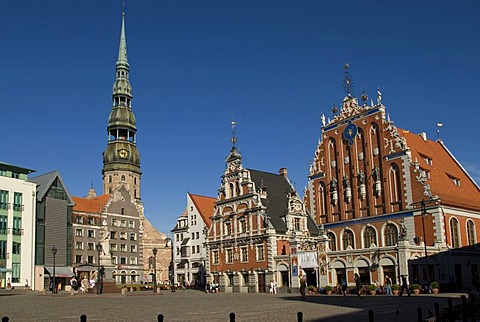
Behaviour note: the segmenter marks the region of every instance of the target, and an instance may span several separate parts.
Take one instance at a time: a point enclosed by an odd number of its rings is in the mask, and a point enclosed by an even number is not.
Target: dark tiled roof
[[[267,190],[267,200],[262,200],[262,202],[267,208],[267,214],[273,226],[278,233],[284,233],[288,230],[283,219],[287,213],[287,205],[288,201],[287,194],[294,192],[293,188],[287,179],[281,175],[251,169],[247,169],[250,171],[251,177],[257,188],[262,188]],[[316,235],[318,234],[318,230],[312,218],[308,215],[308,228],[311,234]]]
[[[28,180],[37,184],[37,201],[41,201],[52,185],[55,179],[57,178],[65,191],[69,204],[73,205],[74,201],[68,192],[66,187],[58,171],[53,171],[30,179]]]

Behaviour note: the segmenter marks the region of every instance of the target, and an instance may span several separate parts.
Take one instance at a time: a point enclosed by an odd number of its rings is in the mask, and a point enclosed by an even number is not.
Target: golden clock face
[[[123,149],[119,151],[119,156],[122,158],[126,158],[128,155],[128,151],[124,149]]]

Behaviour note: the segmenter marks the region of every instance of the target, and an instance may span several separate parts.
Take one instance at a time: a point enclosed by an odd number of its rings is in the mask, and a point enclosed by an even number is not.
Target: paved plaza
[[[354,296],[320,295],[308,296],[306,300],[301,300],[299,294],[280,294],[274,295],[262,293],[257,294],[222,293],[210,294],[193,290],[180,290],[174,293],[163,290],[160,295],[149,292],[133,292],[126,295],[116,294],[76,294],[72,296],[66,293],[56,295],[31,292],[21,290],[7,291],[1,290],[0,295],[0,317],[9,316],[10,322],[25,321],[79,321],[82,314],[86,315],[88,321],[157,321],[158,314],[164,314],[164,321],[229,321],[229,314],[233,311],[236,315],[236,321],[297,321],[297,312],[303,312],[303,321],[327,321],[331,322],[342,321],[369,321],[368,310],[374,310],[374,321],[417,321],[417,307],[422,307],[425,316],[430,309],[434,313],[434,303],[438,302],[441,308],[447,307],[447,298],[452,296],[454,304],[460,303],[460,294],[421,295],[408,297],[388,296],[365,296],[359,300]]]

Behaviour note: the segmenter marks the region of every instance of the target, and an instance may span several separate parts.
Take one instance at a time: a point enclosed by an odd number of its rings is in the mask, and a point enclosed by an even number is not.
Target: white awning
[[[71,267],[67,267],[59,266],[60,267],[55,267],[55,277],[71,277],[74,275]],[[44,266],[46,273],[52,276],[53,274],[53,267],[48,266]]]

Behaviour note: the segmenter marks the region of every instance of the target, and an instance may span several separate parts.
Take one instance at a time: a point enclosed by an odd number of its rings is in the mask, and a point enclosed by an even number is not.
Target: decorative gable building
[[[143,277],[143,259],[142,252],[143,218],[141,214],[141,210],[130,192],[123,185],[110,194],[97,197],[92,188],[87,197],[83,198],[74,197],[75,205],[73,212],[74,223],[75,249],[73,256],[77,275],[86,276],[90,279],[96,279],[100,267],[105,273],[104,282],[114,282],[118,284],[136,283],[141,281]]]
[[[463,246],[475,246],[480,229],[480,190],[465,170],[440,140],[434,141],[428,140],[425,134],[416,135],[396,127],[387,114],[378,90],[377,103],[367,105],[368,98],[364,92],[360,102],[348,92],[340,109],[333,108],[333,119],[326,121],[322,114],[321,138],[315,151],[314,160],[310,167],[308,187],[305,192],[305,200],[307,207],[328,238],[325,275],[328,284],[337,285],[343,277],[352,285],[354,272],[359,274],[363,283],[368,284],[376,280],[383,284],[386,274],[395,280],[401,275],[408,275],[410,282],[438,281],[444,285],[459,279],[466,285],[472,284],[480,263],[479,259],[467,267],[465,262],[447,271],[438,260],[428,259],[423,257]]]
[[[232,137],[233,146],[226,160],[226,165],[214,210],[209,231],[207,245],[210,260],[207,264],[208,282],[218,284],[220,291],[231,292],[265,292],[270,281],[275,280],[281,288],[299,287],[299,276],[304,272],[313,279],[310,283],[315,285],[319,282],[313,266],[312,274],[299,269],[299,246],[310,244],[313,249],[319,245],[319,232],[313,220],[307,213],[303,203],[288,179],[286,169],[281,169],[280,174],[276,174],[244,168],[242,162],[242,156],[235,146],[236,138]]]

